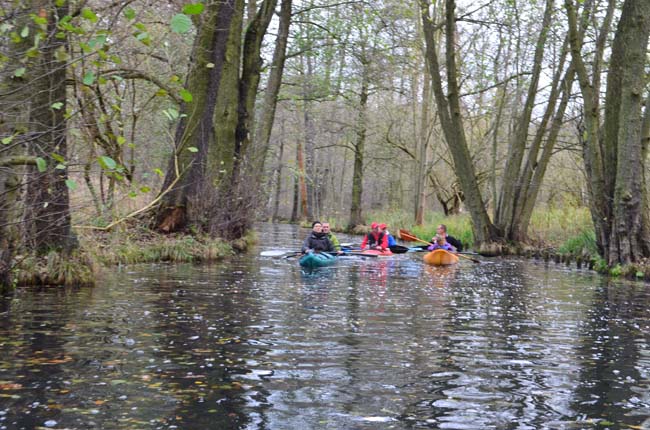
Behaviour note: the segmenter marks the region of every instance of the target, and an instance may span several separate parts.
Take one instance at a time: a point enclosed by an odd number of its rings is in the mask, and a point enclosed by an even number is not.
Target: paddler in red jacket
[[[370,233],[366,234],[361,244],[361,250],[370,249],[375,249],[383,252],[384,251],[388,250],[388,240],[387,236],[380,231],[378,222],[374,222],[370,225],[372,230]]]

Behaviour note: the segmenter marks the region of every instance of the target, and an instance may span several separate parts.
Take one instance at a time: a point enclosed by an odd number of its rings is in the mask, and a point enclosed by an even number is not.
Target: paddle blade
[[[404,241],[415,241],[414,237],[416,237],[414,235],[407,230],[403,229],[399,229],[398,232],[398,238]]]
[[[260,256],[267,257],[279,257],[290,254],[294,254],[295,252],[296,251],[276,250],[269,250],[265,251],[261,251]]]

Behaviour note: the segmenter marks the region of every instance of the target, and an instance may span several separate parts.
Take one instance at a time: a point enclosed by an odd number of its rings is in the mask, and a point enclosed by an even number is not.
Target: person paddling
[[[439,224],[436,230],[437,234],[432,238],[431,242],[435,244],[436,236],[440,236],[444,237],[446,241],[454,247],[456,251],[461,252],[463,248],[462,242],[456,238],[447,234],[447,228],[445,224]]]
[[[378,222],[374,222],[370,225],[372,230],[370,233],[366,234],[361,244],[361,250],[370,249],[374,249],[382,251],[386,251],[388,248],[388,244],[387,237],[380,231]]]
[[[389,248],[393,247],[397,245],[397,243],[395,239],[390,233],[387,228],[387,224],[383,223],[379,225],[380,231],[385,235],[387,239],[387,243]]]
[[[432,241],[432,245],[428,246],[427,250],[432,251],[437,249],[441,249],[452,252],[456,252],[456,248],[448,242],[447,242],[446,238],[442,235],[436,235]]]
[[[319,220],[312,223],[312,230],[303,243],[301,251],[303,254],[313,252],[337,252],[327,236],[323,231],[322,225]]]
[[[341,246],[339,241],[335,235],[331,232],[330,225],[328,222],[322,222],[322,232],[325,233],[337,252],[341,251]]]

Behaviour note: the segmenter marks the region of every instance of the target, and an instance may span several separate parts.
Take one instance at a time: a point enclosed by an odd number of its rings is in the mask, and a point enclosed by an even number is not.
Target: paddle
[[[281,257],[290,256],[295,254],[299,254],[300,252],[293,251],[277,250],[269,250],[265,251],[261,251],[260,256],[267,257]]]
[[[404,241],[410,242],[414,241],[415,236],[412,235],[408,230],[400,229],[398,231],[398,238]]]
[[[270,250],[260,252],[260,256],[267,257],[274,257],[289,258],[298,256],[302,254],[300,251],[271,250]],[[350,251],[344,250],[344,254],[339,254],[335,252],[328,252],[328,254],[336,256],[337,255],[348,255],[352,256],[373,257],[377,257],[377,255],[372,255],[362,254],[361,251]]]
[[[406,233],[405,231],[400,229],[400,233],[403,239],[404,240],[411,241],[415,241],[432,245],[432,244],[433,243],[422,240],[411,234]],[[457,252],[454,254],[458,256],[469,260],[475,263],[479,264],[480,262],[481,261],[467,256]],[[404,239],[405,235],[409,237],[409,239]]]

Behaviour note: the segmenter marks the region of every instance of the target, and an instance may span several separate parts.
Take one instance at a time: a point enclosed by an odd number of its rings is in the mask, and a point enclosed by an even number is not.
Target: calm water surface
[[[258,258],[259,251],[272,248],[297,249],[307,231],[284,225],[260,225],[261,246],[246,255],[213,265],[154,265],[123,267],[103,275],[94,289],[22,289],[0,301],[0,429],[606,429],[650,429],[650,288],[642,283],[611,282],[589,272],[535,262],[492,259],[475,264],[465,260],[451,270],[424,266],[416,252],[387,259],[343,258],[336,266],[304,274],[294,259]]]

